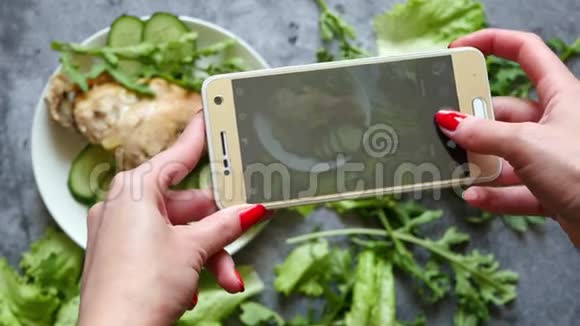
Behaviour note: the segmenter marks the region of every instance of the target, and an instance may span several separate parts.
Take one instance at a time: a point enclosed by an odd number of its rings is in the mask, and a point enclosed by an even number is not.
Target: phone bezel
[[[486,102],[486,119],[494,119],[485,58],[479,50],[472,48],[457,48],[453,49],[424,52],[398,56],[369,58],[268,69],[211,76],[203,82],[202,95],[208,148],[210,159],[214,197],[219,207],[223,208],[247,203],[244,170],[242,163],[240,141],[237,126],[232,80],[239,78],[255,77],[354,66],[451,55],[459,104],[459,112],[473,115],[472,100],[478,96]],[[468,152],[469,176],[453,179],[406,185],[357,191],[263,203],[267,208],[275,208],[337,200],[358,198],[421,190],[493,181],[501,172],[501,158]],[[223,130],[227,136],[227,158],[223,154],[220,134]],[[225,175],[224,158],[229,161],[229,175]],[[212,100],[216,96],[221,96],[224,100],[218,105]]]

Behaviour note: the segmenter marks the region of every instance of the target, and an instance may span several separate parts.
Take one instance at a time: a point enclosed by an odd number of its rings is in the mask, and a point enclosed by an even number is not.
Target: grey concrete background
[[[53,223],[38,195],[32,173],[29,140],[34,108],[44,84],[57,63],[57,55],[48,48],[50,40],[79,41],[108,24],[119,14],[145,15],[162,10],[200,18],[219,24],[239,35],[253,46],[274,66],[308,63],[314,61],[314,51],[319,45],[317,30],[318,12],[312,0],[278,1],[274,0],[154,1],[103,0],[89,1],[61,0],[56,1],[2,0],[0,4],[0,175],[0,256],[5,256],[13,264],[17,263],[21,253],[39,236],[46,225]],[[442,201],[426,201],[429,207],[441,207],[447,212],[444,221],[434,229],[453,224],[473,235],[472,247],[495,253],[504,266],[520,273],[519,298],[505,309],[496,309],[490,325],[580,325],[580,256],[554,222],[549,222],[537,231],[519,237],[497,221],[486,227],[475,228],[464,223],[463,218],[473,212],[452,194],[446,193]],[[237,262],[254,264],[269,287],[259,299],[267,305],[277,309],[287,316],[306,309],[308,305],[298,300],[276,296],[271,287],[274,265],[282,260],[290,249],[283,241],[288,237],[310,231],[316,226],[331,228],[352,223],[352,219],[341,219],[328,212],[318,212],[306,220],[286,215],[278,217],[258,238],[236,257]],[[580,35],[580,2],[576,0],[545,1],[541,0],[484,1],[491,25],[533,31],[547,38],[557,36],[570,42]],[[391,7],[394,0],[369,0],[361,1],[329,0],[331,6],[344,13],[346,20],[354,24],[364,45],[373,49],[373,34],[370,22],[374,15]],[[398,283],[397,301],[398,317],[410,320],[418,311],[427,311],[430,325],[446,325],[451,323],[452,306],[448,303],[431,306],[422,305],[405,281]],[[580,67],[577,63],[574,70],[579,75]]]

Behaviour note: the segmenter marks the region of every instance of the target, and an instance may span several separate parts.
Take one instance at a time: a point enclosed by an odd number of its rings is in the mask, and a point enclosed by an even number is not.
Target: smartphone
[[[217,204],[222,208],[245,203],[260,203],[270,208],[274,208],[372,196],[490,181],[499,175],[501,162],[500,158],[467,152],[448,139],[435,124],[434,115],[439,109],[451,109],[489,119],[494,119],[484,56],[474,48],[460,48],[394,57],[380,57],[261,70],[212,76],[203,83],[202,91],[208,148],[211,163],[213,190]]]

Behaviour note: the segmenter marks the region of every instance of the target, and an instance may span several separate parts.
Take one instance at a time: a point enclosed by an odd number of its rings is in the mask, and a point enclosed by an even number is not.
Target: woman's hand
[[[499,213],[553,216],[560,224],[576,246],[580,246],[580,83],[562,62],[546,45],[541,38],[533,34],[506,30],[488,29],[461,38],[452,43],[450,47],[472,46],[489,55],[494,55],[518,62],[537,88],[539,102],[508,97],[494,98],[495,117],[499,121],[491,121],[444,111],[437,113],[436,120],[448,136],[467,150],[479,153],[496,155],[505,159],[500,177],[490,185],[470,187],[462,196],[471,205],[490,211]]]
[[[134,170],[120,173],[114,178],[107,200],[94,206],[89,212],[87,250],[81,288],[80,325],[169,325],[175,322],[185,310],[193,308],[197,300],[197,288],[199,273],[205,264],[215,276],[219,284],[226,290],[232,293],[244,291],[243,281],[235,269],[234,261],[223,248],[264,216],[266,211],[262,205],[249,205],[217,211],[210,192],[205,190],[169,191],[170,185],[178,183],[197,163],[204,148],[204,128],[201,112],[192,121],[175,145]]]

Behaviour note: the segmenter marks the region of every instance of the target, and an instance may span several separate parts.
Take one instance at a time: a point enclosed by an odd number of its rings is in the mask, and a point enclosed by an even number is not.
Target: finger
[[[190,263],[194,266],[205,263],[204,259],[213,255],[235,240],[248,229],[252,226],[263,220],[267,213],[267,211],[263,205],[241,205],[227,208],[216,212],[209,216],[186,226],[178,226],[178,230],[183,234],[185,243],[193,248],[190,250],[196,250],[202,253],[200,257],[192,257],[196,259],[203,261],[194,261]]]
[[[87,255],[85,255],[84,267],[83,269],[88,271],[92,263],[92,254],[88,253],[94,249],[96,244],[97,234],[100,227],[101,222],[101,218],[104,210],[104,205],[101,201],[90,208],[87,217],[87,244],[86,249]],[[81,282],[84,284],[84,278]]]
[[[222,249],[208,259],[207,266],[208,268],[216,278],[218,284],[225,290],[231,293],[237,293],[242,292],[245,290],[243,281],[240,275],[235,268],[235,264],[233,259],[226,251]]]
[[[555,217],[556,221],[557,221],[568,236],[570,240],[574,245],[575,247],[580,248],[580,229],[577,224],[578,224],[563,218],[557,217]]]
[[[499,121],[510,122],[538,122],[542,116],[543,113],[537,102],[513,97],[493,97],[493,103],[495,119]]]
[[[481,185],[499,187],[518,185],[522,185],[522,182],[518,175],[515,172],[513,166],[503,159],[502,165],[502,169],[498,177],[490,182],[484,183]]]
[[[149,162],[152,166],[152,171],[151,176],[157,179],[160,189],[166,189],[170,186],[179,182],[194,168],[202,156],[205,142],[205,135],[203,117],[203,113],[197,113],[174,144],[169,148],[153,157]]]
[[[456,111],[442,110],[436,113],[435,119],[437,123],[442,129],[443,132],[465,150],[477,153],[500,156],[512,163],[512,165],[522,162],[530,155],[526,137],[530,133],[529,128],[525,130],[523,123],[510,123],[478,118],[473,116],[469,116]]]
[[[534,195],[530,191],[526,186],[515,186],[502,188],[484,187],[475,186],[466,190],[463,194],[463,199],[471,205],[490,212],[503,214],[526,215],[536,215],[543,216],[545,212],[543,207]]]
[[[560,91],[576,83],[576,79],[560,59],[544,42],[541,38],[534,34],[525,32],[497,29],[485,29],[460,38],[451,43],[450,47],[454,47],[469,46],[477,48],[486,54],[494,55],[514,61],[518,62],[537,88],[541,100],[547,103]]]
[[[87,219],[87,248],[93,247],[94,243],[96,240],[96,235],[101,223],[101,219],[104,209],[104,202],[98,202],[89,209]]]
[[[217,207],[213,198],[211,190],[203,189],[191,189],[193,190],[171,191],[166,192],[166,207],[168,218],[173,225],[182,225],[199,220],[217,211]]]

